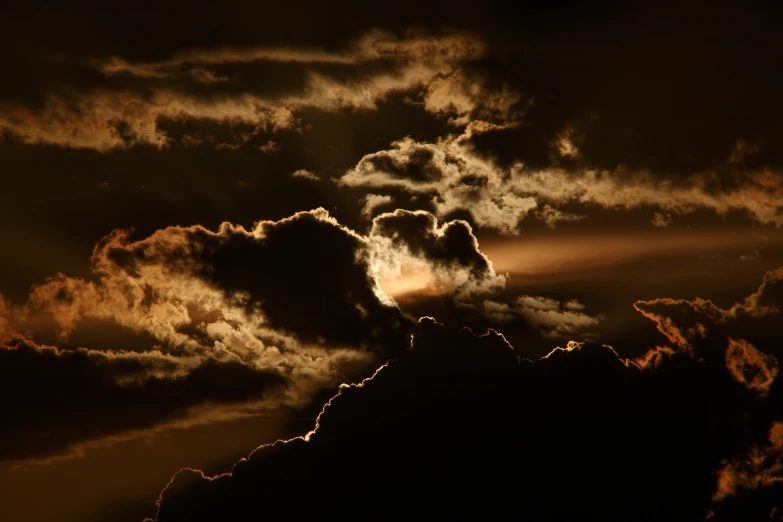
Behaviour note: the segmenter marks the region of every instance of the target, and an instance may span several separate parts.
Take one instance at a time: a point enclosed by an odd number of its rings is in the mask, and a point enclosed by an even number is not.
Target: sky
[[[783,23],[774,5],[760,2],[518,2],[517,6],[462,0],[447,3],[273,2],[165,3],[141,1],[127,3],[10,2],[0,19],[0,239],[0,521],[155,522],[279,519],[520,518],[528,520],[783,521],[783,388],[778,379],[783,351],[783,72]]]

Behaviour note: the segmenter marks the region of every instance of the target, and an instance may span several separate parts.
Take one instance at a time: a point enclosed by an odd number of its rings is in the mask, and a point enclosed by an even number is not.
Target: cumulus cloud
[[[433,214],[422,211],[409,211],[398,209],[391,213],[382,214],[374,218],[372,227],[369,233],[374,269],[380,279],[393,280],[400,278],[406,270],[423,272],[422,284],[425,288],[418,289],[458,299],[464,299],[480,294],[485,294],[502,288],[505,284],[505,277],[495,273],[490,260],[480,251],[478,243],[469,224],[464,221],[456,220],[440,224]]]
[[[390,362],[359,385],[345,386],[324,408],[313,431],[305,437],[261,447],[226,474],[208,478],[198,470],[182,469],[158,498],[157,522],[230,519],[260,504],[270,516],[325,516],[353,520],[366,519],[368,512],[389,520],[415,511],[419,516],[499,518],[515,512],[530,520],[597,518],[604,520],[701,520],[724,505],[712,497],[719,480],[717,471],[735,452],[737,441],[744,441],[746,396],[738,394],[725,368],[707,366],[682,353],[665,357],[657,367],[643,368],[619,357],[612,348],[592,343],[571,343],[537,361],[519,360],[502,336],[492,331],[478,338],[466,330],[455,334],[425,317],[414,332],[412,347],[401,360]],[[396,494],[398,484],[406,484],[405,495]],[[304,494],[311,501],[298,503]],[[730,498],[743,502],[741,494]]]
[[[301,212],[280,221],[259,221],[251,231],[225,222],[216,233],[201,227],[172,227],[158,231],[146,239],[133,241],[122,231],[110,235],[97,246],[93,254],[93,266],[98,278],[97,282],[58,276],[32,290],[29,307],[49,311],[66,333],[85,315],[110,317],[127,326],[147,330],[159,339],[185,345],[187,341],[177,329],[189,323],[191,314],[187,307],[192,306],[203,316],[214,314],[229,326],[237,323],[253,325],[253,332],[276,331],[306,342],[338,347],[378,346],[383,337],[385,350],[395,345],[383,336],[403,325],[404,321],[397,307],[380,301],[379,292],[370,271],[365,238],[338,224],[323,208],[309,212]]]
[[[775,485],[783,482],[783,421],[777,421],[772,424],[769,431],[769,440],[765,447],[752,447],[746,455],[727,461],[719,473],[718,488],[714,496],[715,500],[722,500],[737,493],[741,489],[756,489]]]
[[[90,437],[117,436],[123,432],[148,428],[187,415],[185,410],[212,401],[250,402],[258,413],[260,397],[264,399],[264,409],[305,406],[317,391],[355,378],[405,349],[412,322],[378,286],[374,269],[376,244],[337,223],[325,210],[319,209],[276,221],[260,221],[250,230],[226,222],[215,232],[199,226],[165,228],[144,239],[132,240],[128,231],[116,231],[97,244],[92,257],[93,277],[81,278],[59,274],[34,287],[24,307],[14,307],[1,300],[0,333],[5,340],[18,338],[17,331],[26,331],[34,338],[53,322],[63,347],[50,347],[16,339],[14,347],[5,346],[0,356],[11,361],[2,366],[16,376],[5,380],[10,386],[38,401],[19,400],[17,417],[29,414],[32,423],[39,414],[42,422],[61,422],[63,435],[49,444],[5,445],[9,453],[21,458],[33,451],[60,451]],[[117,420],[117,413],[91,423],[90,406],[69,418],[90,393],[104,402],[92,409],[107,408],[128,393],[128,401],[134,401],[134,387],[139,388],[139,409],[149,408],[149,416],[141,412],[126,423]],[[97,320],[124,327],[124,338],[142,335],[130,350],[117,350],[103,344],[79,348],[69,338],[86,339],[91,331],[107,328]],[[62,404],[42,390],[42,382],[51,390],[50,373],[63,373],[62,380],[83,378],[79,390],[67,382],[61,385],[79,396],[64,396]],[[179,401],[169,407],[150,405],[168,386],[181,388],[195,378],[192,387],[175,392]],[[7,435],[13,439],[31,427],[15,419]],[[56,414],[61,404],[64,414]]]
[[[477,225],[498,230],[508,234],[516,233],[519,221],[537,205],[534,198],[518,195],[509,191],[503,173],[492,164],[471,154],[464,144],[464,139],[475,132],[479,132],[489,124],[479,122],[469,125],[461,137],[450,136],[439,140],[435,143],[419,143],[408,137],[393,143],[391,149],[366,155],[339,180],[342,185],[378,189],[400,189],[419,196],[420,200],[433,208],[438,217],[444,217],[455,211],[467,211]]]
[[[376,217],[366,237],[341,225],[321,208],[277,221],[260,221],[250,229],[224,222],[216,232],[200,226],[164,228],[143,239],[133,239],[130,231],[119,230],[105,237],[92,252],[92,276],[84,278],[58,274],[33,287],[24,307],[4,303],[0,319],[4,338],[16,338],[22,329],[34,338],[53,326],[58,336],[58,347],[39,345],[32,341],[14,341],[23,348],[5,348],[4,356],[40,361],[33,369],[19,368],[19,376],[56,370],[47,367],[78,366],[77,375],[94,375],[79,393],[105,396],[102,379],[121,390],[140,387],[146,401],[154,401],[161,383],[185,382],[204,372],[209,377],[200,393],[181,391],[183,404],[161,409],[154,415],[135,417],[133,423],[115,423],[85,422],[55,444],[38,446],[41,452],[72,449],[92,437],[108,438],[165,424],[173,419],[195,423],[190,411],[223,397],[217,383],[223,373],[237,374],[233,389],[248,384],[229,400],[233,412],[262,408],[303,407],[320,390],[355,378],[391,357],[398,357],[407,347],[412,320],[396,306],[394,283],[412,268],[427,272],[420,291],[459,301],[489,294],[505,285],[505,276],[496,274],[466,221],[439,222],[432,213],[399,210]],[[116,349],[89,336],[110,324],[122,328],[127,348]],[[20,459],[33,449],[9,447]],[[81,399],[75,398],[63,410],[77,409]],[[68,432],[67,417],[54,416]],[[27,412],[48,407],[27,408],[22,400],[19,407]],[[26,386],[36,388],[38,379],[31,379]],[[79,418],[89,419],[91,414],[85,409]],[[76,375],[63,369],[65,380]],[[561,315],[576,314],[563,308]],[[89,344],[79,348],[80,338]]]

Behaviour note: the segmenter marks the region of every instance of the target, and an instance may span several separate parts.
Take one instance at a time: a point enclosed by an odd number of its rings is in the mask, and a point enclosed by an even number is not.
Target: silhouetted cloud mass
[[[3,459],[21,459],[65,451],[70,445],[174,420],[192,422],[211,417],[197,408],[224,403],[233,413],[306,406],[321,389],[357,378],[405,349],[413,323],[378,286],[373,266],[375,254],[367,238],[339,225],[324,209],[318,209],[275,222],[261,220],[251,231],[225,222],[216,233],[201,227],[173,227],[161,230],[142,240],[131,240],[127,231],[113,232],[95,247],[92,259],[94,277],[83,279],[60,274],[33,288],[25,307],[3,303],[1,328],[4,396],[19,396],[5,411],[9,429],[4,430]],[[109,325],[120,330],[124,346],[113,349],[111,341],[94,337]],[[50,323],[56,329],[59,348],[35,343]]]
[[[226,474],[207,479],[198,470],[180,470],[160,496],[158,522],[193,520],[241,520],[259,504],[269,516],[300,518],[314,515],[346,519],[397,519],[404,516],[501,518],[515,512],[527,520],[731,520],[746,509],[754,521],[780,512],[781,428],[781,388],[770,365],[779,349],[766,353],[722,333],[709,337],[712,322],[697,331],[700,338],[714,340],[697,352],[687,348],[673,332],[679,316],[655,317],[673,347],[659,347],[637,361],[623,359],[610,347],[591,342],[571,342],[536,361],[521,359],[501,335],[493,331],[478,337],[465,329],[455,333],[430,318],[422,318],[414,332],[411,347],[398,361],[391,361],[359,385],[345,385],[321,412],[314,430],[305,437],[261,447]],[[758,291],[734,308],[753,314],[780,313],[769,305],[779,276],[771,271]],[[707,309],[705,323],[716,315]]]
[[[130,231],[118,230],[102,239],[92,252],[92,277],[82,278],[59,274],[34,287],[24,307],[2,302],[0,337],[5,343],[0,351],[8,377],[4,382],[7,394],[18,393],[20,397],[8,411],[3,459],[44,459],[59,454],[78,455],[80,445],[107,443],[118,437],[132,438],[166,424],[210,422],[216,417],[240,416],[282,408],[304,408],[325,389],[366,376],[379,365],[406,352],[413,321],[378,283],[403,278],[411,266],[427,274],[418,290],[468,304],[503,288],[505,281],[481,252],[469,224],[463,221],[440,222],[429,212],[400,210],[376,217],[366,237],[341,225],[322,208],[274,221],[259,221],[250,229],[224,222],[216,232],[200,226],[162,228],[146,238],[133,240]],[[51,345],[35,341],[42,336],[55,342]]]

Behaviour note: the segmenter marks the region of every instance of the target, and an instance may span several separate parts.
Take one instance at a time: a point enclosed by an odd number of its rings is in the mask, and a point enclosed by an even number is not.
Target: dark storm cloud
[[[181,336],[176,327],[188,323],[192,314],[186,305],[195,306],[204,316],[217,311],[219,319],[230,325],[238,319],[231,314],[240,311],[253,326],[283,332],[305,342],[337,347],[363,347],[395,354],[403,340],[406,321],[395,306],[384,301],[373,278],[365,239],[340,225],[324,209],[302,212],[278,222],[260,221],[251,231],[225,222],[216,233],[201,227],[173,227],[158,231],[145,240],[131,241],[123,231],[107,236],[93,253],[93,267],[99,278],[99,283],[59,276],[34,289],[31,295],[30,306],[50,311],[66,333],[84,316],[108,316],[127,326],[147,329],[162,340],[175,341]]]
[[[157,393],[168,393],[153,379],[195,379],[195,375],[228,372],[238,378],[226,391],[241,387],[242,395],[229,397],[242,408],[303,407],[325,388],[356,378],[389,358],[401,355],[408,345],[412,321],[392,300],[395,278],[404,278],[411,267],[426,275],[413,290],[465,302],[484,297],[501,288],[505,282],[482,253],[469,225],[461,220],[441,223],[430,213],[398,211],[376,217],[366,237],[339,224],[322,208],[275,221],[259,221],[251,230],[225,222],[215,233],[201,226],[164,228],[144,239],[132,240],[128,231],[114,231],[94,248],[90,278],[71,277],[60,273],[33,287],[25,306],[0,301],[0,338],[12,340],[22,331],[33,338],[56,339],[57,348],[39,347],[3,352],[7,357],[26,355],[14,371],[42,396],[46,393],[37,372],[60,372],[66,381],[74,375],[90,375],[79,393],[114,398],[113,392],[103,392],[98,385],[114,386],[112,370],[121,362],[116,379],[120,388],[136,383],[144,392],[144,401],[154,401]],[[150,415],[133,417],[134,422],[104,425],[67,419],[90,419],[90,408],[72,415],[82,401],[66,399],[63,416],[42,414],[42,421],[54,416],[69,435],[50,445],[33,443],[24,451],[42,454],[86,444],[99,444],[101,437],[133,436],[132,430],[155,429],[173,421],[198,422],[198,415],[183,412],[186,406],[150,408]],[[208,381],[199,392],[182,392],[193,408],[221,399],[221,384]],[[257,375],[270,375],[275,393],[269,395]],[[43,410],[44,406],[27,408],[22,400],[19,411]],[[127,351],[112,350],[115,341]],[[134,370],[139,361],[152,365]],[[264,403],[252,402],[263,394]],[[88,363],[98,361],[94,370]]]
[[[666,355],[654,366],[643,367],[619,357],[611,348],[593,343],[572,343],[537,361],[519,360],[503,337],[493,332],[479,338],[463,330],[457,336],[426,317],[414,333],[412,349],[399,361],[390,362],[360,385],[346,386],[326,406],[309,436],[260,448],[226,474],[208,480],[195,470],[182,470],[161,494],[157,521],[238,520],[259,505],[269,516],[395,519],[403,516],[505,518],[512,514],[531,520],[562,520],[588,517],[603,520],[703,520],[712,507],[719,512],[722,504],[712,505],[722,461],[742,454],[755,441],[748,438],[744,412],[757,400],[722,367],[709,366],[685,354]],[[770,443],[765,432],[758,444],[777,445],[778,428],[774,427]]]
[[[199,412],[190,409],[207,401],[215,405],[223,405],[226,415],[232,412],[232,406],[240,413],[244,402],[259,401],[284,389],[290,380],[278,367],[256,368],[246,365],[237,356],[224,351],[202,357],[167,355],[155,350],[141,353],[82,349],[60,350],[17,337],[0,344],[0,394],[4,399],[0,412],[4,427],[0,441],[0,460],[23,460],[46,457],[64,452],[72,445],[106,436],[127,434],[133,430],[147,428],[163,421],[184,423],[198,421]]]
[[[261,221],[251,230],[225,222],[216,233],[201,227],[169,227],[138,241],[129,240],[128,231],[117,231],[104,238],[93,251],[91,278],[79,278],[59,274],[34,287],[24,307],[0,300],[0,339],[11,343],[0,354],[9,373],[2,396],[20,398],[8,406],[9,442],[25,433],[39,433],[23,444],[7,444],[5,458],[42,457],[111,439],[136,436],[135,432],[179,424],[206,422],[217,417],[306,406],[320,391],[360,377],[407,347],[412,322],[376,284],[370,240],[338,224],[325,210],[319,209],[276,221]],[[53,325],[58,335],[56,348],[19,340],[21,331],[31,338],[45,337]],[[127,351],[113,350],[112,335],[119,335]],[[84,349],[70,339],[90,341]]]
[[[538,362],[517,361],[499,337],[452,336],[426,321],[418,330],[415,350],[405,351],[411,324],[382,290],[425,294],[446,324],[519,325],[525,335],[576,336],[596,324],[607,289],[599,287],[584,311],[567,290],[489,295],[505,282],[475,243],[474,233],[519,235],[530,217],[552,226],[602,227],[596,216],[632,216],[647,227],[680,226],[680,216],[700,212],[783,225],[783,166],[779,67],[783,43],[775,8],[718,1],[703,5],[636,1],[610,4],[522,2],[515,11],[493,3],[457,0],[447,5],[311,2],[160,5],[149,2],[83,5],[10,1],[0,18],[5,50],[0,57],[0,178],[1,292],[22,303],[30,283],[63,271],[35,289],[25,314],[0,299],[0,340],[28,328],[39,343],[13,352],[68,368],[107,389],[138,390],[161,380],[196,400],[115,424],[110,414],[90,432],[63,425],[71,443],[197,417],[180,411],[216,398],[218,412],[261,399],[296,406],[343,380],[354,380],[393,355],[403,355],[362,386],[346,388],[326,409],[309,443],[299,440],[262,449],[228,476],[207,483],[196,473],[181,473],[164,495],[161,519],[231,518],[224,510],[268,504],[269,515],[296,518],[312,508],[352,518],[410,518],[421,501],[430,518],[526,514],[531,518],[674,519],[746,519],[781,514],[780,369],[778,276],[771,275],[757,297],[728,308],[697,300],[662,299],[635,303],[665,336],[647,358],[631,363],[595,343],[574,344]],[[99,320],[147,336],[121,345],[98,343]],[[92,370],[77,360],[102,361],[128,344],[140,352],[122,352],[122,371]],[[191,392],[189,376],[214,359],[221,368],[214,387],[197,379]],[[93,274],[86,271],[89,248],[112,229],[133,226],[141,233],[112,235],[97,248]],[[34,336],[47,320],[62,334],[55,352]],[[223,370],[248,386],[225,397]],[[550,269],[545,256],[519,264],[539,267],[531,279]],[[587,240],[577,253],[590,264],[597,245]],[[319,211],[282,217],[323,205],[342,227]],[[22,424],[32,422],[28,411],[14,413]],[[398,207],[431,214],[393,213]]]
[[[724,309],[707,300],[701,299],[689,300],[664,298],[634,303],[635,308],[656,323],[658,330],[668,339],[668,344],[650,352],[645,358],[648,364],[654,364],[662,354],[673,352],[689,353],[707,365],[724,368],[733,379],[757,397],[757,402],[751,410],[754,416],[748,428],[757,438],[753,447],[747,449],[745,453],[724,461],[720,473],[719,487],[715,494],[715,499],[722,500],[743,491],[765,488],[762,492],[751,492],[747,494],[762,506],[768,516],[772,506],[772,499],[780,489],[780,472],[783,467],[780,417],[783,410],[783,388],[778,378],[783,352],[780,347],[782,303],[781,296],[783,269],[779,268],[766,273],[759,289],[744,300]],[[736,500],[729,498],[718,512],[736,513],[739,508]]]

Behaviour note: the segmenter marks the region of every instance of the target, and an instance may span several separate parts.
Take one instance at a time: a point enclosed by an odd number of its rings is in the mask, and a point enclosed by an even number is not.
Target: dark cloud
[[[303,209],[325,207],[343,223],[358,231],[368,227],[361,215],[358,192],[342,190],[332,183],[317,184],[291,175],[302,168],[325,178],[340,175],[367,154],[408,132],[419,139],[435,139],[442,131],[442,125],[420,108],[402,104],[397,98],[383,102],[373,111],[303,111],[308,127],[299,132],[281,130],[273,136],[262,133],[250,136],[241,148],[214,148],[218,143],[231,144],[247,130],[240,123],[221,129],[204,121],[201,128],[192,121],[160,121],[160,128],[178,139],[190,136],[204,141],[200,144],[175,144],[163,150],[140,146],[106,152],[6,143],[0,144],[4,165],[4,190],[0,192],[0,231],[7,245],[0,254],[0,261],[7,276],[0,283],[0,292],[17,300],[23,299],[31,285],[59,271],[87,276],[88,259],[95,243],[116,228],[134,228],[140,238],[173,224],[186,226],[199,224],[216,229],[224,220],[250,227],[259,219],[278,220]],[[257,148],[272,139],[281,146],[276,152],[263,152]],[[97,190],[99,183],[109,182],[109,190]]]
[[[592,167],[611,170],[624,163],[632,169],[646,169],[674,178],[726,164],[739,140],[757,146],[764,159],[751,164],[781,165],[773,143],[780,139],[780,130],[768,108],[775,107],[774,94],[780,79],[770,66],[783,49],[772,19],[764,15],[764,2],[745,7],[730,1],[706,5],[654,5],[644,2],[631,2],[626,5],[606,4],[585,10],[575,5],[565,6],[539,30],[513,36],[510,30],[516,19],[497,20],[495,31],[489,36],[498,51],[475,65],[485,77],[500,78],[534,99],[524,118],[526,124],[510,133],[506,147],[496,142],[502,152],[539,167],[550,164],[553,145],[568,128],[578,131],[581,161]],[[555,13],[543,8],[544,18]]]
[[[200,414],[190,409],[206,402],[223,406],[224,414],[242,413],[242,406],[251,401],[259,401],[284,389],[290,380],[279,368],[254,368],[244,364],[240,359],[225,352],[206,357],[175,357],[156,351],[141,353],[81,349],[63,350],[17,338],[0,345],[0,396],[7,398],[0,411],[5,427],[1,437],[0,460],[24,460],[66,453],[70,445],[112,435],[122,435],[166,421],[186,424]],[[201,411],[204,418],[210,417],[207,411]]]
[[[145,271],[151,268],[172,274],[194,277],[223,293],[227,302],[243,307],[249,312],[261,312],[264,322],[308,342],[323,342],[334,345],[359,346],[363,343],[395,353],[399,351],[405,320],[397,308],[379,299],[377,287],[372,277],[364,238],[339,225],[324,209],[303,212],[278,222],[259,222],[251,232],[225,223],[216,234],[199,227],[165,229],[140,242],[128,242],[118,235],[97,248],[94,258],[99,270],[143,280]]]
[[[0,339],[18,339],[1,352],[8,375],[4,396],[21,396],[7,412],[10,442],[26,432],[31,434],[24,444],[7,444],[3,459],[44,456],[108,437],[134,437],[134,430],[155,429],[170,423],[198,423],[216,416],[305,407],[325,390],[360,377],[390,357],[398,356],[408,345],[412,322],[378,286],[370,240],[338,224],[325,210],[319,209],[276,221],[261,221],[251,230],[225,222],[216,233],[201,227],[171,227],[134,242],[125,230],[105,236],[93,252],[91,277],[81,278],[59,274],[34,287],[25,306],[15,306],[0,299]],[[18,340],[20,330],[33,338],[52,338],[58,348]],[[211,408],[210,404],[231,403],[229,408]]]
[[[777,268],[766,273],[760,286],[751,295],[729,307],[723,308],[708,300],[698,298],[693,300],[662,298],[646,301],[639,301],[633,305],[638,311],[656,323],[659,332],[665,336],[671,346],[679,350],[691,352],[701,358],[726,358],[731,353],[752,358],[755,349],[746,348],[751,345],[774,357],[783,356],[775,340],[779,325],[780,315],[783,310],[781,296],[781,281],[783,277],[783,269]]]
[[[708,365],[724,368],[735,381],[757,396],[758,402],[748,412],[753,415],[746,429],[754,436],[753,445],[742,454],[723,461],[715,498],[723,502],[715,512],[718,520],[729,520],[745,505],[733,496],[747,494],[752,512],[771,518],[778,516],[781,508],[773,499],[779,492],[781,468],[783,464],[780,413],[783,409],[783,389],[778,378],[780,361],[783,356],[778,340],[780,336],[780,298],[782,269],[768,271],[758,289],[745,299],[727,308],[722,308],[707,300],[661,299],[636,302],[635,308],[656,323],[659,332],[665,336],[669,344],[647,354],[647,361],[654,361],[663,354],[673,350],[691,354]]]
[[[30,301],[31,310],[42,310],[51,314],[66,334],[85,317],[109,318],[131,328],[148,331],[163,341],[176,344],[186,343],[178,329],[190,323],[222,324],[231,330],[241,323],[291,336],[304,342],[338,348],[366,348],[386,355],[396,353],[404,343],[407,320],[383,295],[373,278],[371,254],[365,238],[341,226],[322,209],[302,213],[280,221],[260,221],[251,231],[225,222],[216,233],[201,227],[173,227],[161,230],[143,240],[131,241],[126,232],[119,231],[104,238],[93,253],[93,267],[97,281],[59,275],[34,288]]]
[[[188,407],[204,407],[211,401],[236,403],[237,411],[306,407],[312,399],[342,381],[355,379],[389,358],[400,356],[407,349],[412,321],[392,299],[395,279],[405,279],[411,267],[425,274],[411,290],[457,302],[483,298],[502,287],[506,279],[495,273],[467,223],[458,220],[440,224],[433,214],[400,210],[376,217],[367,237],[342,226],[322,208],[275,221],[260,221],[251,229],[224,222],[215,233],[201,226],[164,228],[141,240],[132,240],[128,231],[114,231],[93,249],[91,277],[81,278],[60,273],[33,287],[26,305],[18,307],[1,300],[0,337],[14,339],[21,330],[34,339],[47,339],[58,348],[21,344],[26,348],[2,352],[17,361],[6,366],[27,382],[25,396],[42,397],[61,385],[34,376],[39,372],[60,372],[65,381],[86,374],[73,399],[64,394],[65,405],[21,401],[14,421],[23,430],[36,430],[17,419],[23,412],[44,411],[39,420],[61,425],[64,435],[51,444],[33,442],[14,457],[40,456],[105,437],[133,436],[132,430],[153,429],[173,421],[199,422]],[[88,422],[98,409],[125,399],[121,392],[134,389],[139,387],[138,417],[125,414],[126,424],[108,414],[101,416],[108,424]],[[178,379],[200,389],[177,394],[186,404],[168,406],[166,400],[147,408],[159,393],[171,393],[157,381],[174,382]],[[92,406],[80,397],[92,394],[104,402]],[[259,375],[272,379],[274,394],[269,394]]]
[[[184,24],[181,9],[156,7],[152,18],[144,5],[128,7],[120,18],[104,5],[65,11],[61,7],[9,9],[2,28],[12,45],[3,65],[7,73],[3,88],[8,101],[34,97],[39,107],[53,87],[69,86],[80,91],[109,84],[101,69],[127,82],[132,72],[154,78],[180,72],[190,79],[209,78],[192,73],[229,63],[273,65],[256,88],[298,92],[307,81],[300,70],[317,66],[344,67],[356,61],[411,57],[411,49],[387,44],[376,53],[360,39],[368,28],[383,28],[400,36],[442,35],[461,31],[479,35],[485,52],[458,70],[439,71],[438,81],[428,86],[431,109],[438,114],[459,111],[473,119],[491,120],[496,110],[476,111],[474,106],[489,99],[488,92],[522,93],[523,102],[506,110],[525,122],[502,142],[488,143],[496,152],[538,167],[549,166],[562,136],[573,134],[582,162],[595,169],[612,170],[621,164],[675,178],[724,165],[741,142],[748,153],[743,161],[748,167],[779,166],[780,132],[775,98],[781,83],[773,65],[783,49],[773,13],[764,2],[754,2],[752,7],[731,2],[689,4],[636,2],[612,2],[588,8],[572,2],[548,6],[525,1],[516,15],[488,3],[456,2],[448,11],[428,6],[390,10],[370,5],[350,5],[352,16],[345,20],[317,3],[275,7],[274,13],[231,2],[218,14],[193,5]],[[216,71],[215,78],[244,78],[235,71]],[[301,29],[294,31],[273,20],[297,20]],[[300,12],[312,13],[312,21],[301,21]],[[338,77],[345,72],[325,70],[323,74]],[[224,88],[232,82],[220,81],[210,84]],[[47,52],[59,48],[58,60]],[[138,35],[138,27],[144,27],[145,40]]]
[[[304,438],[262,447],[234,467],[232,473],[206,480],[198,471],[182,470],[161,495],[157,520],[240,520],[259,505],[269,516],[327,516],[354,520],[371,518],[392,519],[416,513],[418,517],[505,517],[515,514],[530,520],[597,518],[604,520],[703,520],[712,506],[721,461],[741,453],[748,441],[743,413],[756,399],[723,369],[699,362],[684,353],[662,357],[656,366],[642,367],[620,358],[611,348],[591,343],[572,343],[535,362],[519,359],[501,336],[491,332],[479,338],[465,331],[455,335],[429,319],[422,319],[415,333],[412,348],[401,361],[389,363],[360,385],[346,387],[325,406],[314,431]]]
[[[316,506],[352,518],[386,518],[428,499],[425,515],[469,514],[477,498],[517,513],[526,502],[531,518],[577,518],[580,510],[606,520],[779,517],[781,365],[779,274],[770,272],[758,294],[731,306],[749,276],[775,265],[760,240],[742,242],[743,252],[705,246],[691,235],[657,247],[648,235],[595,243],[604,229],[653,230],[663,236],[690,225],[741,224],[755,236],[783,223],[783,169],[779,67],[783,45],[776,8],[763,2],[522,2],[515,8],[471,0],[429,5],[297,1],[274,6],[241,2],[181,5],[30,2],[10,1],[0,19],[5,51],[0,58],[0,158],[4,170],[0,202],[0,336],[3,358],[41,363],[29,373],[67,388],[61,412],[71,412],[77,426],[44,404],[41,416],[62,420],[62,444],[55,444],[57,429],[10,404],[17,423],[50,434],[7,446],[16,454],[45,454],[89,440],[248,407],[256,400],[298,406],[345,380],[353,381],[392,356],[402,356],[360,387],[346,389],[327,407],[312,439],[261,449],[230,478],[192,481],[208,505],[222,487],[241,504],[257,479],[272,516]],[[516,363],[498,337],[453,336],[428,323],[420,326],[414,350],[406,351],[412,323],[390,296],[409,314],[434,315],[451,329],[502,327],[521,353],[546,353],[556,338],[630,339],[621,355],[648,354],[630,363],[594,343],[572,344],[541,361]],[[506,245],[485,257],[476,240],[505,234],[536,244],[536,228],[553,235],[570,229],[557,256],[531,249],[518,256]],[[128,403],[128,420],[92,420],[73,403],[107,410],[111,396]],[[183,472],[164,495],[164,508],[191,510],[173,495],[191,496]],[[150,385],[176,396],[142,413]],[[102,403],[68,379],[85,375],[84,387],[108,390]],[[280,478],[252,479],[263,460]],[[43,391],[19,376],[9,378],[32,396]],[[505,483],[494,470],[500,461],[519,478]],[[289,501],[296,491],[313,492],[313,505]],[[635,302],[640,317],[608,314]],[[93,245],[113,229],[138,230],[107,237],[88,261]],[[19,329],[36,341],[18,341]]]

